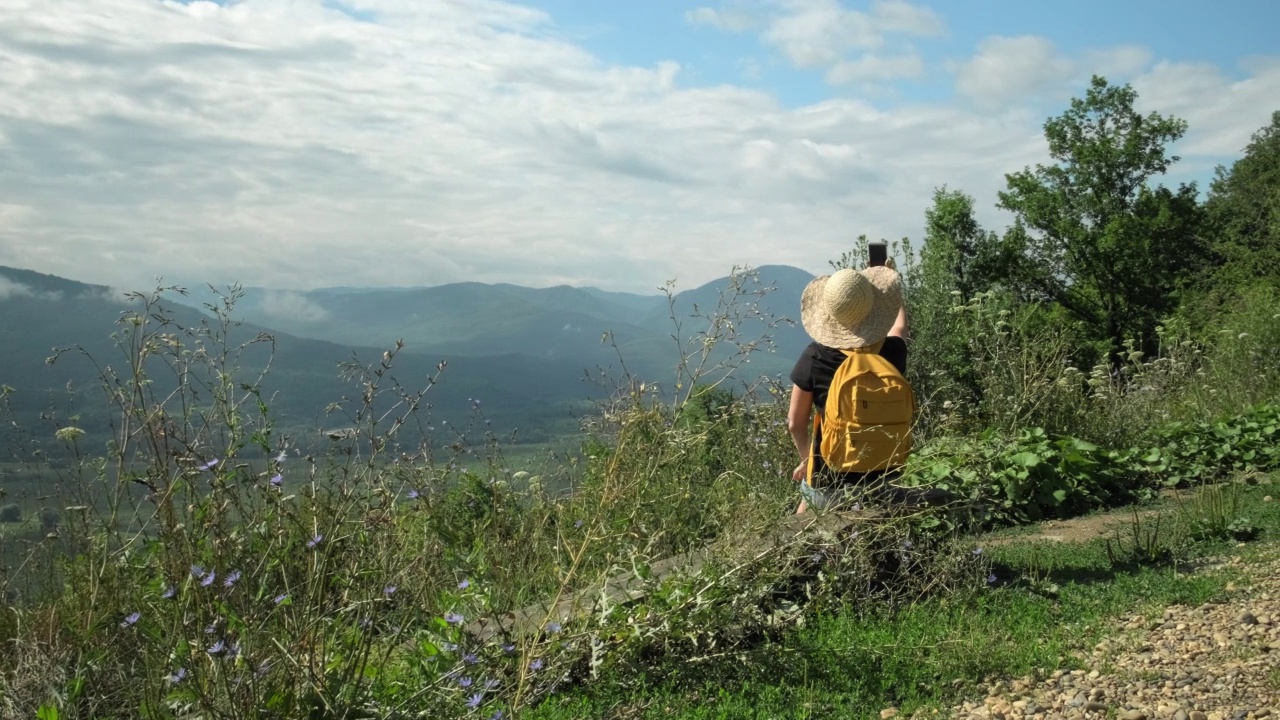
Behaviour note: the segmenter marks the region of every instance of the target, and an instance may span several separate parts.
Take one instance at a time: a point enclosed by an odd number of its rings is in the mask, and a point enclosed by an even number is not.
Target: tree
[[[956,401],[963,396],[977,396],[978,390],[973,380],[969,340],[956,324],[952,308],[963,304],[990,285],[985,259],[996,239],[980,227],[974,215],[973,197],[943,187],[935,190],[933,204],[925,211],[926,225],[919,263],[910,275],[906,297],[914,342],[910,370],[914,387],[924,396]]]
[[[1228,170],[1220,166],[1212,183],[1206,205],[1208,231],[1219,267],[1214,278],[1214,285],[1230,288],[1261,279],[1269,280],[1273,284],[1280,279],[1280,110],[1273,113],[1270,125],[1262,128],[1254,134],[1242,157]]]
[[[1029,296],[1054,301],[1084,323],[1095,336],[1108,342],[1113,361],[1118,361],[1125,339],[1133,338],[1150,347],[1156,322],[1177,305],[1177,292],[1192,272],[1203,267],[1207,251],[1197,232],[1201,214],[1194,183],[1174,190],[1149,184],[1153,176],[1164,173],[1178,158],[1167,155],[1166,146],[1182,137],[1188,125],[1182,120],[1153,113],[1143,116],[1133,109],[1137,94],[1130,86],[1111,87],[1104,78],[1094,76],[1084,99],[1073,99],[1066,113],[1048,120],[1044,127],[1051,157],[1058,163],[1006,175],[1008,190],[1000,193],[998,206],[1014,213],[1017,221],[1002,240],[1009,263],[1000,270],[1006,281]]]

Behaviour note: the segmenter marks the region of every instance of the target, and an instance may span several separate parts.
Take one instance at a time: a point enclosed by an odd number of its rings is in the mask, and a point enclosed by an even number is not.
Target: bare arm
[[[798,481],[804,479],[806,473],[809,454],[809,424],[813,406],[813,394],[793,385],[787,421],[788,429],[801,460],[800,464],[793,473],[793,479]]]
[[[888,335],[892,337],[899,337],[905,341],[910,339],[908,322],[904,304],[899,310],[897,318]]]

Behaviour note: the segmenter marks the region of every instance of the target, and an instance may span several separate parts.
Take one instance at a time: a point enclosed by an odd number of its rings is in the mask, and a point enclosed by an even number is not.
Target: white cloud
[[[0,275],[0,301],[20,297],[27,297],[45,300],[59,300],[62,296],[61,292],[51,291],[38,291],[23,283],[18,282]]]
[[[405,286],[472,280],[545,286],[564,283],[648,292],[672,276],[686,288],[721,275],[736,263],[786,263],[819,272],[862,232],[874,237],[918,236],[933,188],[945,184],[974,194],[988,224],[1004,222],[990,209],[1005,173],[1044,160],[1043,107],[1018,100],[995,112],[965,104],[908,104],[886,111],[847,97],[788,109],[767,93],[732,86],[686,87],[678,64],[617,67],[564,39],[546,15],[494,0],[364,0],[353,17],[315,0],[249,0],[224,6],[119,0],[0,0],[0,199],[0,263],[125,287],[145,286],[156,276],[191,286],[237,282],[260,287]],[[1274,73],[1260,71],[1241,80],[1157,62],[1135,81],[1144,102],[1193,121],[1182,155],[1239,150],[1280,96]],[[806,22],[792,27],[797,49],[808,27],[814,52],[856,82],[914,70],[885,39],[910,19],[898,6],[871,7],[854,23],[831,1],[793,0],[768,4],[765,20],[837,8],[837,21],[870,27],[865,35],[834,38]],[[287,295],[277,298],[277,310],[303,316],[315,310]],[[1042,82],[1015,78],[993,94],[1008,98],[1006,86],[1035,88]],[[1085,87],[1068,78],[1061,98]],[[940,31],[920,19],[913,34]]]
[[[29,297],[34,295],[34,291],[27,285],[13,281],[0,275],[0,300],[5,300],[14,297]]]
[[[958,66],[956,74],[956,89],[959,94],[983,106],[994,106],[1016,101],[1024,102],[1036,96],[1061,89],[1067,85],[1077,72],[1075,64],[1060,53],[1049,39],[1036,36],[1020,36],[1016,37],[990,36],[980,41],[976,54]]]
[[[728,6],[723,8],[702,7],[686,12],[685,16],[688,22],[697,25],[706,25],[720,30],[732,32],[742,32],[757,28],[761,20],[759,14],[746,7],[736,6]]]
[[[912,52],[902,55],[885,57],[870,54],[856,60],[839,62],[828,71],[826,78],[829,83],[834,84],[877,82],[903,78],[917,78],[924,75],[924,62],[918,53]]]
[[[922,37],[935,37],[946,33],[945,24],[931,9],[911,4],[902,0],[878,0],[872,4],[871,13],[875,26],[883,32],[900,33]]]
[[[945,34],[945,25],[932,10],[900,0],[875,0],[868,11],[848,9],[841,0],[759,0],[750,6],[740,0],[720,8],[702,7],[685,14],[689,22],[734,32],[760,29],[762,41],[780,52],[793,66],[803,69],[827,69],[827,80],[834,84],[917,77],[923,73],[923,61],[915,51],[886,57],[878,54],[864,54],[855,60],[850,58],[851,53],[878,50],[884,46],[889,35],[932,37]]]
[[[270,291],[265,293],[262,300],[261,309],[265,315],[275,318],[294,321],[307,322],[319,322],[329,319],[330,313],[323,307],[311,301],[300,293],[284,291]]]
[[[1202,166],[1217,164],[1213,157],[1226,155],[1233,159],[1240,156],[1253,133],[1269,123],[1280,96],[1280,64],[1262,65],[1249,77],[1232,80],[1215,66],[1199,63],[1162,62],[1157,63],[1146,73],[1132,80],[1139,97],[1139,106],[1144,112],[1153,111],[1182,118],[1188,122],[1188,135],[1174,148],[1177,153]],[[1194,156],[1203,156],[1205,160],[1196,160]]]
[[[1086,51],[1079,64],[1082,74],[1105,76],[1110,82],[1124,82],[1148,68],[1153,58],[1152,53],[1145,47],[1134,45],[1124,45]]]

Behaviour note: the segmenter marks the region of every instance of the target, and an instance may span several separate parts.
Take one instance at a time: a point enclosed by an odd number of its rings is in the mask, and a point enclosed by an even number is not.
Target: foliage
[[[1094,508],[1131,501],[1142,496],[1142,488],[1112,452],[1075,438],[1052,438],[1039,428],[1030,428],[1010,440],[991,430],[977,437],[936,442],[919,450],[908,463],[907,483],[925,485],[947,492],[959,502],[951,521],[962,526],[981,528],[1078,514]]]
[[[1230,473],[1265,471],[1280,467],[1280,404],[1266,404],[1251,408],[1241,415],[1215,420],[1203,420],[1172,423],[1154,432],[1154,447],[1136,448],[1127,452],[1125,459],[1134,469],[1147,474],[1152,480],[1171,487],[1221,479]]]
[[[1211,282],[1220,292],[1259,280],[1269,280],[1272,287],[1280,278],[1280,110],[1272,114],[1270,124],[1258,130],[1253,136],[1242,157],[1228,169],[1220,166],[1211,185],[1205,207],[1207,223],[1218,267]]]
[[[1016,223],[1005,236],[1005,280],[1031,297],[1051,299],[1087,325],[1095,337],[1109,341],[1112,360],[1118,363],[1125,339],[1134,338],[1149,352],[1154,344],[1153,329],[1161,316],[1176,308],[1176,290],[1189,275],[1203,265],[1206,250],[1197,235],[1200,211],[1194,185],[1181,185],[1177,191],[1148,185],[1153,175],[1162,174],[1179,158],[1166,155],[1166,145],[1183,136],[1187,123],[1155,113],[1142,116],[1133,109],[1138,94],[1129,86],[1114,87],[1095,75],[1085,97],[1074,99],[1066,113],[1045,122],[1045,133],[1055,165],[1007,174],[1008,189],[1000,194],[1000,207],[1015,213]]]

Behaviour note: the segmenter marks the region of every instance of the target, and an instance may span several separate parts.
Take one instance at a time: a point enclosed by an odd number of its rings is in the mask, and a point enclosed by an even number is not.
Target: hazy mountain
[[[372,364],[400,337],[406,341],[392,374],[407,388],[424,385],[442,359],[448,367],[428,397],[433,417],[456,425],[469,419],[472,398],[479,399],[494,429],[504,433],[519,428],[521,437],[536,439],[569,431],[589,398],[605,392],[583,378],[603,367],[616,374],[622,360],[631,374],[647,380],[671,381],[677,356],[670,305],[663,294],[649,296],[564,286],[536,289],[504,284],[459,283],[431,288],[331,288],[307,292],[249,288],[235,306],[234,316],[243,322],[233,330],[233,344],[266,332],[274,338],[274,353],[265,345],[251,347],[239,361],[247,379],[271,361],[271,370],[262,384],[278,426],[299,434],[348,423],[342,416],[325,416],[325,405],[357,391],[339,379],[338,363],[354,358]],[[127,329],[116,323],[129,308],[119,291],[29,271],[0,267],[0,382],[16,389],[9,399],[18,417],[47,437],[60,420],[40,421],[39,416],[57,406],[59,416],[79,411],[91,422],[104,423],[101,394],[96,392],[98,367],[121,367],[123,356],[114,346],[110,334]],[[758,316],[798,316],[800,292],[812,276],[793,267],[765,266],[746,285],[737,310],[758,315],[734,322],[745,338],[758,335],[764,326]],[[693,314],[714,311],[727,277],[675,295],[674,305],[686,343],[707,325]],[[750,374],[784,374],[808,340],[800,326],[782,323],[771,329],[778,351],[753,357]],[[197,291],[165,303],[165,315],[178,327],[195,327],[209,319]],[[67,356],[51,367],[44,364],[53,347],[82,346],[98,365],[81,356]],[[68,382],[82,394],[72,409],[66,403]],[[163,368],[156,368],[157,383],[163,383]],[[758,300],[750,294],[768,289]]]

